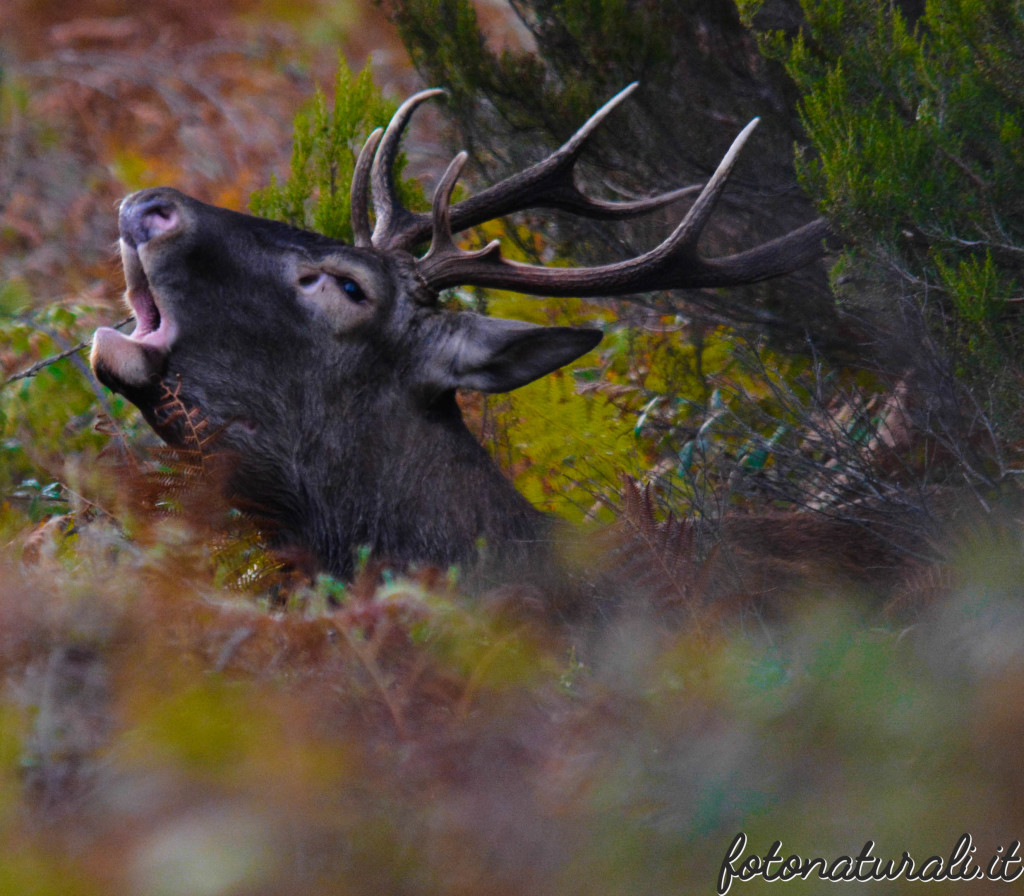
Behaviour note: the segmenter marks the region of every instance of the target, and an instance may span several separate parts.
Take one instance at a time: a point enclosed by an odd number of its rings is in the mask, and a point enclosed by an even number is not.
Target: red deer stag
[[[147,189],[128,196],[120,205],[120,246],[135,330],[130,336],[106,327],[96,332],[90,360],[99,380],[137,405],[151,426],[170,444],[183,443],[182,414],[169,412],[167,398],[199,412],[219,434],[217,448],[237,461],[229,482],[230,495],[269,519],[280,542],[310,552],[321,568],[346,577],[361,546],[391,565],[473,563],[482,541],[491,555],[515,563],[546,539],[550,521],[517,492],[465,426],[455,396],[458,389],[504,392],[524,385],[572,361],[596,346],[602,335],[598,329],[540,326],[440,308],[438,291],[459,285],[494,287],[542,296],[612,296],[656,289],[742,285],[788,273],[819,257],[827,228],[822,219],[748,251],[717,258],[700,257],[696,244],[756,119],[742,131],[675,231],[659,246],[633,259],[594,267],[557,269],[504,260],[496,241],[477,252],[458,249],[452,235],[503,215],[532,208],[555,208],[591,218],[622,219],[663,207],[685,191],[627,203],[588,199],[575,184],[573,168],[589,136],[636,85],[629,86],[593,115],[571,139],[546,159],[453,206],[449,200],[467,154],[454,158],[433,194],[432,213],[412,213],[398,203],[393,172],[400,137],[415,107],[444,91],[420,92],[401,105],[386,130],[372,133],[359,157],[351,188],[354,246],[286,225],[210,206],[168,188]],[[430,238],[429,250],[418,258],[411,252]],[[371,230],[367,194],[371,193],[376,222]]]

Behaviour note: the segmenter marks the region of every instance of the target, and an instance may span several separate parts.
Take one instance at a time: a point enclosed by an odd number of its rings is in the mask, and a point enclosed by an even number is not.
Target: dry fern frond
[[[615,527],[617,543],[615,549],[619,565],[619,572],[632,590],[665,609],[684,609],[693,615],[701,601],[703,564],[700,555],[697,526],[691,521],[679,519],[670,513],[663,521],[658,519],[651,483],[641,484],[627,476],[623,481],[621,517]]]

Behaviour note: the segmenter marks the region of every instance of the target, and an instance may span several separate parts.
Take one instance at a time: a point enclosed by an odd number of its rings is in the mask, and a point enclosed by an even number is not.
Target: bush
[[[795,32],[765,31],[761,45],[784,63],[800,92],[800,113],[810,144],[798,163],[802,182],[849,244],[835,275],[838,297],[847,307],[883,318],[891,327],[900,327],[900,309],[914,308],[939,342],[955,378],[971,392],[1002,444],[1013,444],[1021,435],[1019,388],[1024,331],[1019,286],[1024,268],[1024,179],[1022,65],[1024,54],[1024,16],[1017,7],[998,0],[937,0],[911,25],[897,7],[868,0],[806,0],[804,24]],[[905,343],[898,361],[923,366],[919,352]],[[760,2],[740,3],[748,19],[757,24]]]

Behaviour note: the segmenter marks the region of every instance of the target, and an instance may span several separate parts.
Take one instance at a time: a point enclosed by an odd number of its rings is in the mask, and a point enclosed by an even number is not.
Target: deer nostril
[[[167,199],[154,197],[131,205],[121,211],[121,234],[131,246],[137,247],[155,237],[173,230],[179,225],[180,219],[176,205]]]

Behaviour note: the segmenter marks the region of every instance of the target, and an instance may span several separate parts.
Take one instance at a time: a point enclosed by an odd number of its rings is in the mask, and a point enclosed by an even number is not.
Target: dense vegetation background
[[[1001,0],[740,2],[644,0],[387,0],[378,4],[237,0],[204,10],[180,1],[5,2],[0,53],[0,893],[710,893],[729,845],[742,830],[758,855],[782,839],[782,855],[856,856],[868,839],[880,858],[947,856],[963,833],[972,833],[980,866],[1024,831],[1019,743],[1024,732],[1024,614],[1017,489],[1020,435],[1024,16]],[[529,499],[578,523],[614,521],[664,541],[667,514],[700,521],[702,538],[669,544],[673,592],[656,596],[671,614],[637,612],[588,634],[543,628],[504,593],[466,600],[454,569],[408,579],[367,567],[355,583],[289,579],[246,522],[195,487],[203,457],[167,455],[126,403],[97,386],[78,347],[97,325],[122,319],[114,204],[128,190],[168,182],[203,199],[346,234],[346,176],[361,139],[418,80],[449,87],[451,99],[406,142],[407,197],[422,202],[454,146],[470,148],[477,187],[541,157],[628,81],[642,89],[602,132],[587,159],[587,190],[631,196],[703,180],[738,129],[756,114],[765,119],[705,244],[708,255],[741,249],[825,213],[838,237],[824,265],[796,277],[744,291],[641,296],[607,305],[455,290],[446,300],[525,320],[601,323],[607,338],[581,365],[500,399],[463,398],[471,422]],[[758,596],[787,611],[731,612],[705,600],[721,520],[797,510],[848,523],[906,558],[882,585],[861,589],[816,569],[764,566]],[[635,252],[669,228],[677,209],[639,225],[615,229],[526,215],[469,238],[501,237],[510,254],[580,262]],[[647,491],[621,486],[623,474],[650,483]],[[741,893],[768,889],[757,880],[732,884]]]

